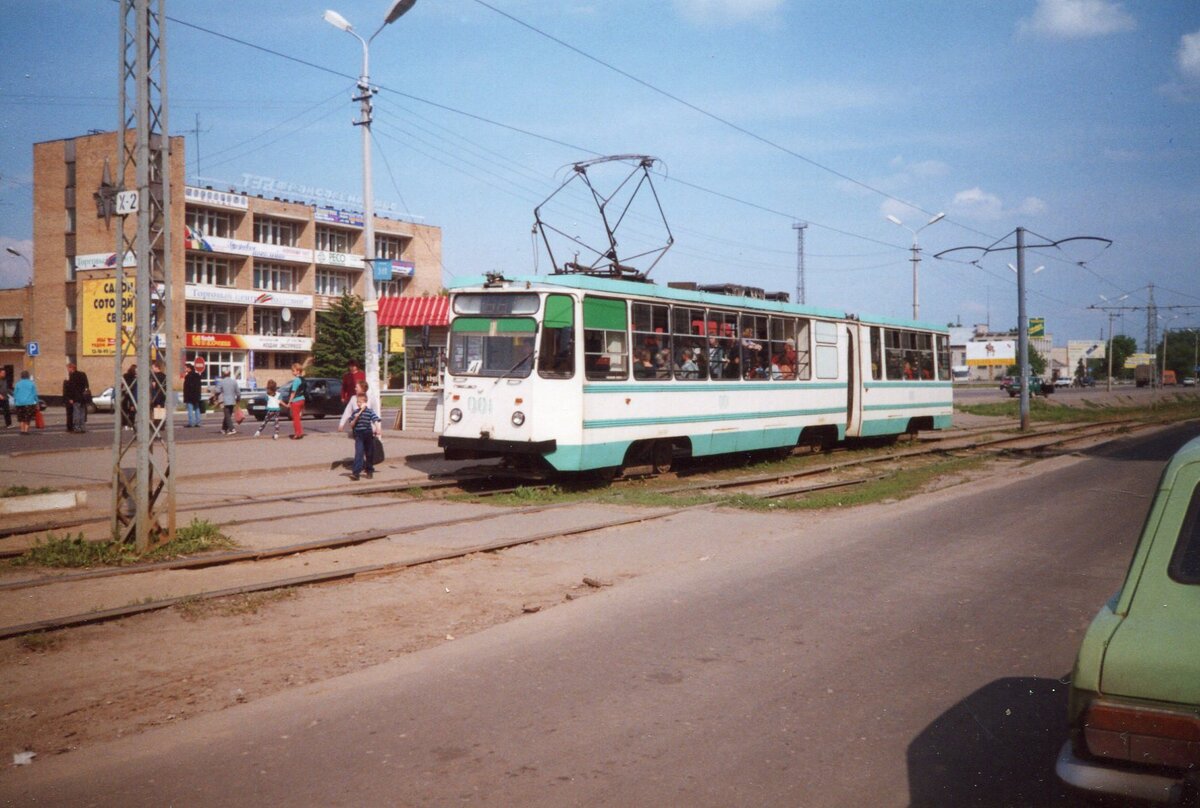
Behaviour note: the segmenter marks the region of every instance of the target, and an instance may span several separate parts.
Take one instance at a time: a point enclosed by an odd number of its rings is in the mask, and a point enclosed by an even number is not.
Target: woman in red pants
[[[294,434],[290,437],[294,440],[303,438],[303,431],[301,420],[305,405],[305,394],[304,365],[295,362],[292,366],[293,378],[286,386],[285,390],[288,394],[288,399]]]

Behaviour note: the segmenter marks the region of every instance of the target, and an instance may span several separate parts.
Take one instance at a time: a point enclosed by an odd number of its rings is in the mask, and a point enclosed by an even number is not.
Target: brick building
[[[171,254],[167,263],[172,283],[174,357],[167,357],[169,375],[177,379],[185,358],[204,357],[206,381],[228,368],[246,385],[289,378],[285,370],[311,353],[318,312],[347,290],[363,297],[369,272],[363,269],[364,240],[361,213],[184,183],[184,138],[171,138]],[[115,182],[118,156],[116,132],[34,144],[34,255],[32,328],[23,338],[40,342],[39,374],[52,384],[72,360],[88,373],[96,391],[111,384],[114,377],[114,251],[121,218],[103,216],[93,196],[105,179],[106,160]],[[378,282],[379,295],[435,295],[441,287],[441,228],[375,217],[376,257],[392,260],[392,280]],[[132,255],[126,255],[126,281],[133,280]]]

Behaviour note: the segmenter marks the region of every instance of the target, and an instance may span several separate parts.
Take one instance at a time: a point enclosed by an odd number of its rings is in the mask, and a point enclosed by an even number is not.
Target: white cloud
[[[692,22],[706,24],[726,22],[745,22],[770,18],[783,4],[784,0],[674,0],[674,5],[679,14]]]
[[[1200,81],[1200,31],[1182,35],[1179,49],[1176,56],[1178,68],[1184,78],[1194,81]]]
[[[1105,35],[1134,29],[1137,21],[1124,10],[1121,3],[1110,0],[1037,0],[1037,5],[1031,18],[1019,20],[1018,32],[1056,38],[1078,39]]]
[[[1046,202],[1036,197],[1028,197],[1015,207],[1011,208],[1006,207],[1001,198],[978,187],[957,192],[952,202],[951,211],[954,216],[982,221],[994,221],[1015,215],[1034,216],[1044,213],[1047,209]]]
[[[0,288],[15,288],[25,286],[31,279],[30,264],[26,260],[32,261],[33,251],[33,245],[31,240],[20,240],[9,237],[0,236]],[[15,256],[8,252],[9,248],[17,251],[21,256]]]

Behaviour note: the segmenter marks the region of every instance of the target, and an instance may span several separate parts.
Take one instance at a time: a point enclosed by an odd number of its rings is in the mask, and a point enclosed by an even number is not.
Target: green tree
[[[316,312],[316,336],[313,346],[313,375],[340,378],[351,359],[363,366],[365,354],[364,317],[362,302],[357,296],[347,293],[332,304],[329,309]]]
[[[1124,366],[1126,359],[1137,351],[1137,344],[1135,339],[1126,335],[1115,335],[1111,341],[1113,378],[1118,378],[1125,375]],[[1108,363],[1103,363],[1104,373],[1107,373]]]
[[[1047,365],[1046,359],[1029,343],[1028,348],[1029,362],[1031,375],[1040,376],[1045,373]],[[1019,366],[1015,364],[1007,368],[1007,374],[1015,377],[1019,375]]]
[[[1195,375],[1195,364],[1200,351],[1200,332],[1193,328],[1173,330],[1164,333],[1164,340],[1166,344],[1166,368],[1175,371],[1177,379]],[[1156,358],[1158,367],[1162,367],[1163,345],[1161,341],[1156,351]]]

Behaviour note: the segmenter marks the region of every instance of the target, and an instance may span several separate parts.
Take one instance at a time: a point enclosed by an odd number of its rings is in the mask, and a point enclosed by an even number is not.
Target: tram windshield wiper
[[[495,379],[494,386],[504,379],[527,362],[529,362],[529,367],[531,371],[535,363],[536,350],[524,357],[502,374]]]

